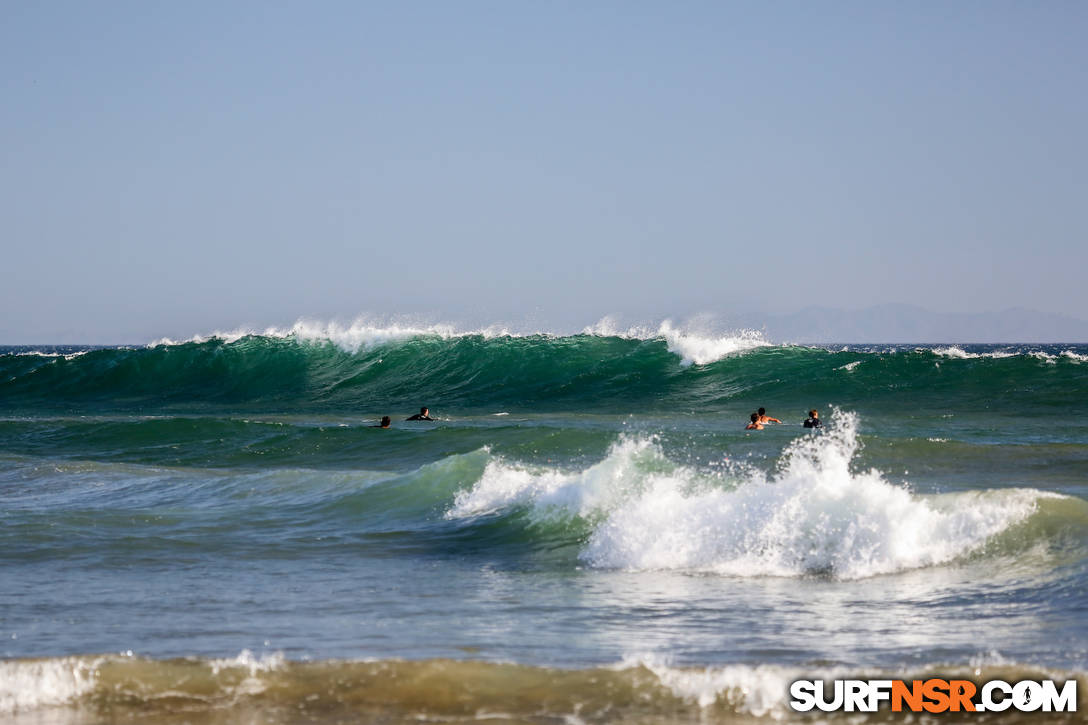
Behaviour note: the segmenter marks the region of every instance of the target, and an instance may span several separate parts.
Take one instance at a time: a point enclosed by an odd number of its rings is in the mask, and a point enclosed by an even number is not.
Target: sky
[[[548,328],[589,325],[606,314],[639,321],[700,313],[728,317],[788,314],[812,305],[852,310],[896,302],[966,314],[1017,307],[1088,318],[1088,4],[1081,2],[406,2],[68,2],[0,3],[0,343],[127,342],[295,321],[412,315],[437,321],[518,322]]]

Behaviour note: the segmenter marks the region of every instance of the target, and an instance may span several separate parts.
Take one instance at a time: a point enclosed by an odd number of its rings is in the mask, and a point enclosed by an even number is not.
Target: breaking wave
[[[634,570],[682,570],[740,576],[825,576],[854,579],[947,563],[982,551],[995,537],[1022,524],[1038,512],[1041,500],[1066,498],[1032,489],[1009,489],[923,496],[888,482],[878,470],[853,471],[850,466],[858,447],[857,416],[838,412],[833,427],[822,434],[802,436],[788,447],[772,476],[730,465],[723,474],[711,474],[670,462],[652,438],[625,438],[616,443],[602,462],[578,472],[526,467],[497,460],[490,461],[477,483],[458,494],[446,517],[461,520],[522,511],[535,523],[577,522],[587,528],[580,558],[592,567]]]
[[[906,394],[944,406],[1002,396],[1010,406],[1063,404],[1088,397],[1088,371],[1085,350],[1058,346],[1046,349],[882,348],[827,349],[772,345],[755,331],[707,332],[666,321],[656,326],[623,328],[607,318],[579,334],[517,333],[501,326],[465,330],[449,325],[299,323],[289,328],[221,333],[180,342],[162,340],[147,347],[63,348],[0,348],[0,407],[190,409],[205,405],[273,411],[370,411],[417,401],[436,407],[492,408],[490,412],[542,408],[595,411],[720,409],[741,398],[772,396],[857,407],[858,403],[897,399]]]
[[[843,668],[737,664],[703,668],[678,666],[651,655],[633,655],[612,666],[567,669],[459,660],[289,661],[278,655],[257,657],[246,651],[234,658],[155,660],[129,655],[104,655],[0,662],[0,714],[12,723],[49,722],[58,725],[84,725],[106,721],[156,721],[167,718],[206,723],[257,722],[422,721],[461,722],[495,721],[584,723],[626,721],[653,723],[698,722],[809,721],[789,709],[789,683],[800,678],[920,678],[936,673],[975,680],[1076,679],[1083,693],[1086,683],[1084,673],[1056,671],[1018,664],[934,664],[906,672],[857,671]],[[890,713],[872,715],[867,721],[891,719]],[[828,719],[849,721],[849,715],[828,715]]]

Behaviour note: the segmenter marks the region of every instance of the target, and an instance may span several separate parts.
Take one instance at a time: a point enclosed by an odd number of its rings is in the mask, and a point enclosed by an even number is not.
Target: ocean
[[[572,335],[358,324],[237,333],[137,346],[0,346],[0,721],[25,724],[387,722],[671,723],[819,721],[790,709],[788,688],[794,679],[855,678],[1077,679],[1079,713],[966,716],[972,722],[1085,722],[1088,669],[1088,345],[789,345],[768,343],[757,334],[701,335],[672,326],[625,330],[603,325]],[[762,406],[782,423],[745,431],[750,413]],[[800,425],[812,407],[825,423],[815,432]],[[427,405],[435,422],[404,420]],[[390,429],[372,428],[383,414],[393,418]],[[865,720],[907,721],[885,712]]]

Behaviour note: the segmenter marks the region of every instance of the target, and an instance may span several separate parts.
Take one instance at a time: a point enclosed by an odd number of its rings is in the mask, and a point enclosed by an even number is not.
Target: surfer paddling
[[[819,412],[815,409],[811,409],[808,414],[809,416],[802,424],[804,428],[820,428],[822,424],[819,418]]]
[[[745,430],[763,430],[764,428],[760,421],[760,415],[757,413],[752,413],[750,417],[750,423],[746,426]]]
[[[429,416],[429,409],[425,406],[420,408],[420,412],[411,416],[405,419],[407,421],[433,421],[434,419]]]

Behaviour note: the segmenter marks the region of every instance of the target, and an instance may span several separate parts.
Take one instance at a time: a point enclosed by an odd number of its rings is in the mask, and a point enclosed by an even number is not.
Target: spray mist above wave
[[[728,356],[771,345],[758,330],[744,329],[723,333],[708,332],[696,326],[677,326],[667,318],[656,327],[636,326],[624,328],[609,317],[605,317],[592,326],[585,328],[583,334],[606,337],[643,340],[664,339],[669,351],[681,357],[681,364],[687,366],[692,364],[703,365],[716,362]]]
[[[244,328],[193,336],[184,340],[162,338],[151,343],[149,347],[205,342],[215,340],[231,343],[250,336],[297,340],[312,343],[330,342],[345,352],[354,353],[388,343],[416,338],[452,339],[466,337],[480,337],[484,339],[538,337],[555,338],[570,337],[569,333],[539,329],[520,329],[506,324],[494,324],[480,327],[462,326],[451,323],[424,323],[416,321],[385,321],[362,317],[350,323],[299,320],[289,327],[268,327],[263,330]],[[724,333],[708,332],[697,326],[677,325],[668,318],[655,326],[633,326],[624,328],[608,316],[581,331],[582,335],[637,340],[664,340],[669,351],[679,356],[682,365],[709,364],[729,355],[770,345],[758,331],[745,329]]]
[[[355,354],[388,344],[415,339],[453,340],[473,337],[488,340],[500,338],[531,338],[568,339],[580,335],[592,337],[644,341],[662,340],[669,352],[678,356],[682,366],[706,365],[756,349],[782,346],[765,337],[762,331],[749,328],[725,328],[711,316],[703,315],[678,323],[669,318],[656,323],[625,325],[612,316],[606,316],[577,332],[503,323],[473,326],[447,322],[431,322],[409,317],[360,317],[349,323],[300,319],[291,326],[258,328],[239,327],[232,330],[199,334],[180,340],[164,337],[150,343],[147,347],[202,343],[214,340],[229,344],[248,337],[294,340],[314,344],[330,343],[346,353]],[[863,345],[855,347],[852,351],[880,355],[927,353],[951,360],[1001,359],[1027,357],[1052,364],[1059,360],[1078,363],[1088,360],[1088,356],[1070,349],[1046,352],[1033,347],[1004,346],[998,349],[970,351],[959,345],[942,345],[931,347],[908,345],[879,346]],[[819,346],[810,346],[816,350],[837,351]],[[846,352],[852,348],[844,347],[837,352]]]
[[[289,327],[268,327],[263,329],[237,328],[229,332],[216,331],[207,335],[195,335],[182,341],[164,337],[151,343],[147,347],[206,342],[210,340],[219,340],[229,344],[245,337],[254,336],[282,339],[294,339],[302,342],[319,343],[325,342],[332,343],[345,352],[354,353],[380,345],[409,339],[426,337],[444,339],[477,336],[487,339],[499,337],[518,337],[544,333],[519,334],[502,325],[494,325],[477,328],[462,328],[450,323],[383,322],[366,318],[359,318],[347,324],[334,321],[324,322],[302,319],[297,321]]]
[[[800,576],[819,574],[842,579],[854,579],[950,562],[981,550],[993,537],[1031,517],[1043,492],[1019,489],[921,497],[885,480],[879,471],[851,472],[850,463],[858,447],[856,414],[836,413],[833,425],[822,434],[805,434],[785,449],[777,470],[769,479],[759,472],[737,469],[727,476],[713,475],[670,462],[652,438],[623,438],[614,444],[603,461],[581,472],[569,473],[548,469],[529,469],[494,459],[473,487],[458,494],[446,517],[460,520],[517,508],[526,509],[533,520],[580,519],[591,528],[579,558],[594,567],[633,570],[686,570],[741,576]]]

